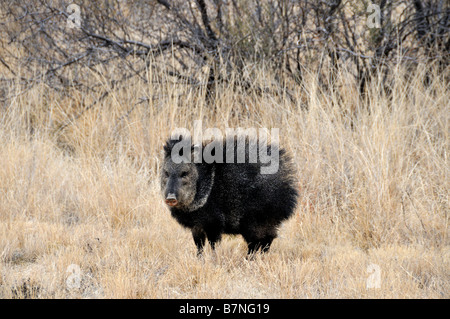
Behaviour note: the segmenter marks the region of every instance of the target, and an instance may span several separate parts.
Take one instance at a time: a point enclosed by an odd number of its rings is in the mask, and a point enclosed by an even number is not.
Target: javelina
[[[189,144],[187,154],[180,154],[184,151],[178,147],[180,155],[184,156],[188,163],[178,163],[173,160],[173,147],[183,140],[182,136],[178,140],[169,139],[164,146],[164,161],[161,173],[161,184],[163,195],[172,215],[179,223],[192,231],[194,241],[200,256],[207,238],[213,250],[223,234],[241,234],[244,238],[248,245],[248,255],[260,250],[266,253],[276,235],[278,226],[293,214],[298,196],[293,167],[285,151],[273,145],[267,145],[267,155],[278,151],[278,170],[271,174],[262,174],[260,169],[264,166],[258,153],[256,161],[250,162],[249,146],[253,145],[247,137],[245,141],[245,163],[239,163],[237,155],[237,137],[223,139],[219,145],[223,154],[230,150],[227,146],[233,146],[232,153],[233,161],[207,163],[204,158],[199,162],[192,160],[197,149],[190,143],[190,139],[184,138]]]

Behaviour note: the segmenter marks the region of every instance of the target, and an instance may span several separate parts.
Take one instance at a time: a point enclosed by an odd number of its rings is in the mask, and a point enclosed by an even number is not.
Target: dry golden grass
[[[217,92],[215,109],[206,105],[202,88],[193,89],[172,83],[162,75],[163,84],[130,81],[125,88],[118,89],[63,130],[57,128],[81,110],[81,96],[74,93],[70,99],[59,96],[43,85],[18,94],[9,107],[0,111],[0,298],[360,298],[450,298],[449,201],[449,93],[447,80],[442,76],[435,76],[427,88],[423,84],[425,67],[420,67],[414,74],[408,74],[400,68],[396,70],[390,99],[382,93],[377,78],[371,83],[366,101],[362,101],[345,70],[338,74],[339,91],[333,93],[320,90],[314,74],[306,75],[304,87],[292,85],[296,103],[284,95],[247,93],[221,86]],[[158,180],[162,143],[176,127],[193,128],[193,120],[202,119],[204,127],[253,127],[280,128],[281,144],[292,153],[298,172],[300,201],[294,217],[282,226],[270,252],[251,261],[245,259],[246,245],[241,237],[225,236],[218,247],[215,259],[208,247],[204,259],[197,259],[191,234],[172,219],[161,198]],[[378,288],[367,287],[371,263],[380,266],[380,284]],[[261,86],[270,86],[272,74],[261,68],[255,71],[254,80]],[[137,105],[125,116],[141,97],[148,97],[150,102]],[[84,96],[88,102],[96,96]]]

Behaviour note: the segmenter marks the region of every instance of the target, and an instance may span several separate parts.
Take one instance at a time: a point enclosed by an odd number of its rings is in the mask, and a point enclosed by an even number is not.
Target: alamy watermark
[[[66,272],[66,273],[70,273],[69,274],[66,280],[66,287],[71,290],[74,289],[79,289],[81,285],[81,278],[82,274],[80,266],[76,264],[72,264],[67,267]]]
[[[77,28],[81,28],[81,21],[82,23],[81,16],[81,10],[80,6],[74,3],[72,3],[67,6],[67,11],[69,14],[67,20],[67,27],[70,29]]]
[[[371,2],[370,2],[367,8],[366,13],[370,13],[367,19],[366,23],[367,27],[372,28],[381,28],[381,10],[380,6]]]
[[[367,270],[366,270],[369,275],[366,280],[366,288],[369,289],[379,289],[381,286],[381,269],[379,265],[375,264],[371,264],[367,266]]]
[[[171,140],[179,140],[182,135],[183,138],[172,147],[171,157],[174,163],[191,163],[191,156],[184,156],[191,153],[192,144],[194,148],[193,157],[193,163],[246,163],[258,163],[262,164],[260,170],[261,174],[275,174],[279,168],[279,128],[274,128],[270,129],[270,134],[268,129],[264,128],[226,128],[224,134],[219,128],[208,128],[203,131],[202,120],[194,121],[194,130],[193,135],[187,128],[176,128],[171,135]],[[224,140],[233,140],[234,138],[238,139],[236,143],[227,143],[224,151]],[[268,138],[270,135],[271,146],[268,146]],[[205,144],[204,141],[210,141]]]

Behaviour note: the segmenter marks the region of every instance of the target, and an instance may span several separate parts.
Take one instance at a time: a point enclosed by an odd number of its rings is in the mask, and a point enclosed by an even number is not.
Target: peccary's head
[[[211,167],[207,167],[203,164],[196,164],[192,161],[195,148],[190,142],[190,140],[184,139],[181,136],[179,140],[169,139],[164,146],[164,160],[161,172],[161,187],[165,202],[170,207],[188,211],[192,211],[203,206],[207,200],[214,180],[214,173]]]

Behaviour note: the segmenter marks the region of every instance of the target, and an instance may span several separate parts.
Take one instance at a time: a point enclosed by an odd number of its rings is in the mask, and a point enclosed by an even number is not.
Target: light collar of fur
[[[192,212],[197,210],[203,207],[206,203],[208,199],[212,189],[213,183],[214,185],[215,171],[215,166],[213,166],[211,172],[211,176],[209,181],[210,182],[205,185],[201,187],[197,191],[197,193],[201,196],[198,198],[194,199],[194,200],[187,208],[187,212]]]

